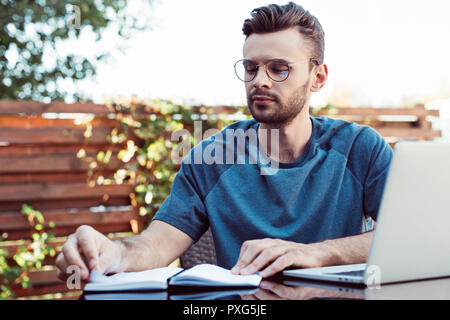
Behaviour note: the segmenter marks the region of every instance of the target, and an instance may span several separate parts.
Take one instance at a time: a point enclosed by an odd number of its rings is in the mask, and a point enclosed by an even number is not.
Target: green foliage
[[[200,141],[192,140],[194,120],[202,119],[202,133],[211,128],[221,129],[235,121],[227,119],[224,115],[214,115],[211,107],[200,107],[203,118],[191,107],[183,105],[178,105],[166,100],[154,100],[148,105],[140,102],[120,103],[111,103],[110,107],[114,111],[118,125],[110,134],[107,141],[111,146],[118,145],[124,147],[118,152],[113,152],[112,148],[99,151],[95,157],[87,157],[83,149],[78,153],[80,157],[85,157],[90,164],[89,174],[92,180],[95,173],[101,173],[108,163],[114,158],[119,159],[123,165],[110,177],[99,176],[91,182],[96,184],[131,183],[135,186],[135,192],[130,195],[132,204],[142,216],[148,216],[150,220],[166,198],[170,192],[172,184],[180,166],[172,160],[172,152],[178,152],[179,141],[170,141],[171,132],[178,130],[185,129],[191,134],[191,147]],[[236,108],[236,114],[244,114],[245,106]]]
[[[67,52],[61,55],[57,49],[64,41],[78,39],[83,32],[93,33],[96,37],[96,42],[102,38],[102,32],[106,27],[113,26],[117,27],[117,34],[123,38],[129,38],[133,30],[142,30],[148,28],[148,22],[143,23],[142,19],[125,14],[127,0],[74,0],[69,2],[60,0],[41,0],[37,1],[21,0],[0,0],[0,99],[29,99],[37,101],[60,100],[68,96],[68,92],[62,91],[57,82],[62,80],[73,83],[95,75],[97,63],[111,55],[109,52],[98,52],[90,57],[76,53],[78,45],[72,45],[71,52]],[[76,12],[75,7],[80,9],[79,25],[75,25],[76,21]],[[79,99],[80,93],[74,93],[72,98]]]
[[[24,288],[31,288],[30,280],[27,273],[32,269],[41,269],[44,261],[47,256],[54,257],[56,253],[55,249],[48,245],[48,242],[54,238],[53,234],[44,230],[45,221],[41,212],[32,208],[32,207],[24,203],[21,213],[27,216],[28,220],[34,231],[31,235],[32,240],[29,244],[19,245],[13,257],[13,266],[7,258],[8,252],[4,249],[0,249],[0,273],[3,277],[3,282],[0,286],[0,299],[14,298],[14,293],[10,290],[11,285],[20,285]],[[48,222],[50,228],[54,227],[54,222]],[[0,240],[0,243],[4,242]]]
[[[328,104],[322,107],[311,108],[310,111],[311,116],[313,116],[315,117],[323,115],[328,116],[332,116],[337,114],[338,112],[338,110],[333,104],[329,103]]]

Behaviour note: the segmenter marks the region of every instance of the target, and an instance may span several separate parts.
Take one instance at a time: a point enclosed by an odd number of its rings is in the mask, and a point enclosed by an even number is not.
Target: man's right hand
[[[69,266],[76,266],[80,268],[81,272],[81,279],[87,280],[91,270],[96,270],[101,273],[117,272],[121,263],[122,255],[122,251],[120,243],[109,239],[101,233],[89,226],[84,225],[79,227],[74,234],[69,235],[68,238],[56,260],[56,265],[58,268],[58,277],[64,281],[71,275],[66,273]]]

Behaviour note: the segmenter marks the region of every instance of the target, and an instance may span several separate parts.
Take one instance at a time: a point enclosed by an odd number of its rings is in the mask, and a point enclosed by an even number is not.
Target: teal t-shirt
[[[312,243],[361,233],[366,219],[376,219],[393,151],[380,134],[371,128],[346,121],[324,117],[310,117],[312,124],[312,134],[301,156],[293,162],[266,162],[268,158],[260,157],[259,141],[252,140],[259,124],[255,119],[235,122],[215,135],[196,145],[184,159],[173,183],[171,193],[153,218],[170,224],[186,233],[196,242],[210,226],[214,238],[218,265],[231,269],[237,261],[242,243],[252,239],[276,238],[303,243]],[[244,137],[245,144],[238,133],[248,133]],[[263,173],[263,169],[269,167],[273,170]]]

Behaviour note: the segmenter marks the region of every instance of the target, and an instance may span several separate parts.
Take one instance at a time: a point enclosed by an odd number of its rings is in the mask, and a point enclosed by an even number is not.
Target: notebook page
[[[104,275],[94,270],[91,273],[90,279],[91,283],[86,284],[85,290],[89,290],[91,287],[106,286],[113,286],[121,285],[125,289],[127,288],[127,284],[137,283],[152,282],[158,282],[165,283],[167,280],[169,278],[175,274],[183,270],[182,268],[172,267],[166,267],[162,268],[153,269],[139,272],[125,272],[119,273],[109,276]]]
[[[185,284],[183,280],[195,279],[199,281],[192,283],[192,285],[205,285],[212,284],[234,286],[241,286],[245,285],[258,286],[261,280],[261,276],[257,274],[247,275],[238,275],[232,274],[230,270],[217,266],[209,264],[202,264],[193,267],[185,271],[178,276],[171,280],[171,283],[178,284]]]

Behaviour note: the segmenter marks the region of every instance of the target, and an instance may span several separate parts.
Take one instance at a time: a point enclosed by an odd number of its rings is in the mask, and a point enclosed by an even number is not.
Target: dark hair
[[[324,32],[321,25],[317,19],[301,6],[291,2],[282,6],[274,4],[253,9],[251,13],[251,18],[245,20],[242,30],[247,39],[250,34],[255,33],[266,33],[280,31],[293,27],[298,27],[299,32],[310,42],[312,57],[317,63],[322,64],[324,59]]]

